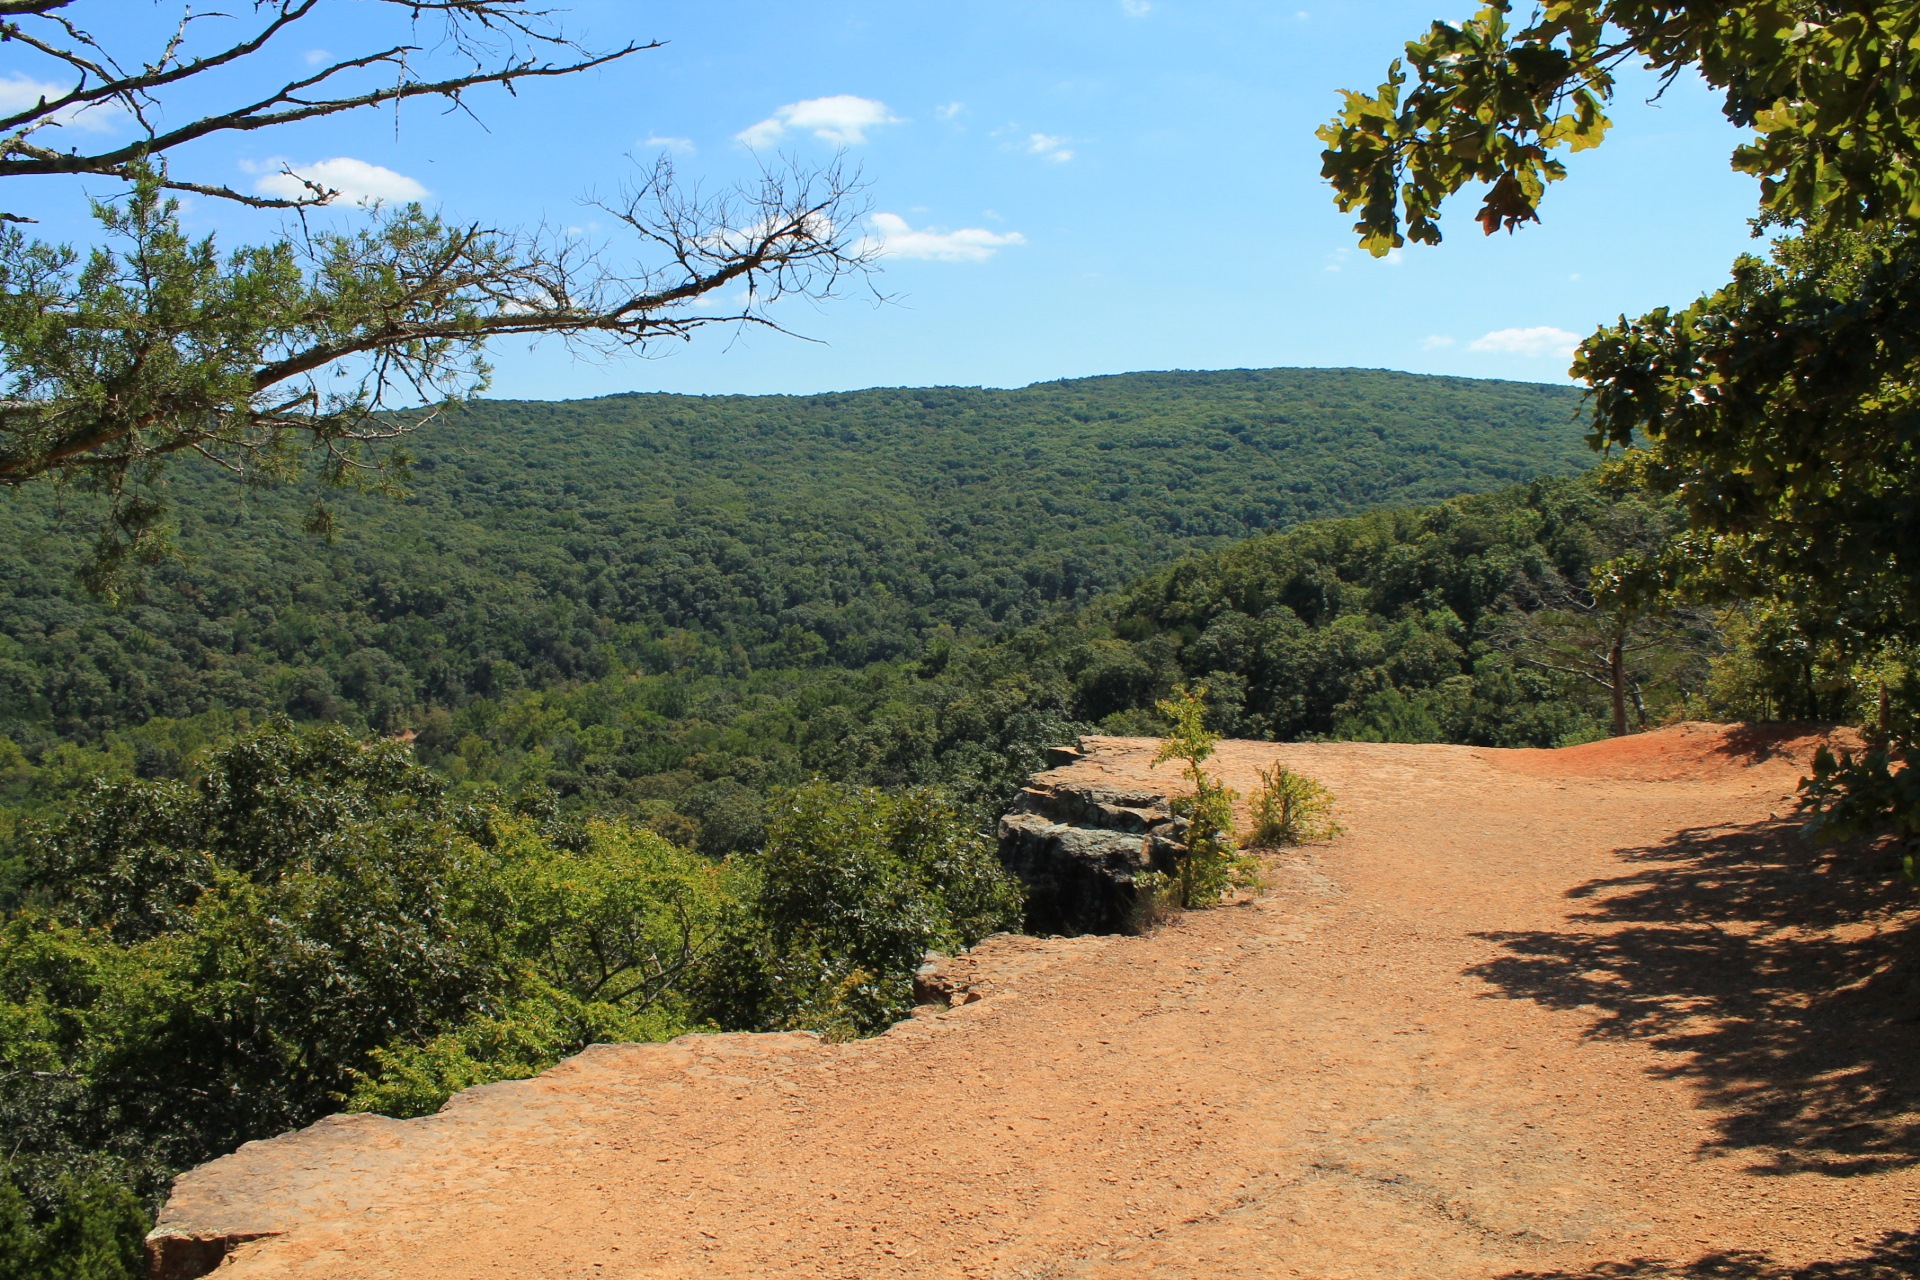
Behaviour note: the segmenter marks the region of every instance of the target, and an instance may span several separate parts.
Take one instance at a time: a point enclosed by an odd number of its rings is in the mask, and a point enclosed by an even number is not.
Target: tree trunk
[[[1612,706],[1612,735],[1618,737],[1627,734],[1626,685],[1626,676],[1624,660],[1624,635],[1615,635],[1609,654],[1610,689]]]

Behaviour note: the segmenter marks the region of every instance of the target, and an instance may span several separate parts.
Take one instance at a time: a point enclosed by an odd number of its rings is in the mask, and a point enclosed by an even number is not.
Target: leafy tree
[[[1731,594],[1777,600],[1857,653],[1893,638],[1920,639],[1920,521],[1910,500],[1919,442],[1913,412],[1920,382],[1920,241],[1907,232],[1875,231],[1785,237],[1773,246],[1770,262],[1748,256],[1736,263],[1731,283],[1677,312],[1664,309],[1599,330],[1584,346],[1575,369],[1594,383],[1595,433],[1610,444],[1639,446],[1630,461],[1646,486],[1679,496],[1693,536],[1680,550],[1675,575],[1718,585]]]
[[[1594,685],[1607,694],[1613,737],[1629,732],[1629,708],[1639,729],[1649,726],[1644,684],[1659,679],[1700,686],[1714,641],[1714,622],[1706,609],[1684,606],[1662,592],[1658,560],[1679,523],[1671,506],[1630,500],[1610,505],[1602,521],[1606,546],[1613,556],[1592,568],[1587,582],[1569,578],[1548,564],[1514,584],[1513,605],[1496,620],[1487,640],[1490,647],[1512,654],[1516,662]]]
[[[264,199],[171,176],[166,157],[180,145],[223,131],[249,131],[421,96],[460,105],[475,87],[572,74],[637,53],[636,44],[597,55],[577,50],[530,0],[383,0],[373,11],[445,20],[446,38],[431,51],[404,42],[341,58],[273,92],[173,124],[170,106],[222,70],[243,66],[319,12],[324,0],[258,0],[251,19],[187,12],[167,46],[132,69],[72,12],[83,0],[27,0],[7,7],[0,36],[79,80],[0,122],[0,176],[99,174],[131,184],[124,201],[93,203],[103,240],[87,257],[12,229],[0,238],[0,361],[8,381],[0,412],[0,484],[12,488],[55,475],[110,495],[109,515],[89,571],[96,589],[113,591],[129,561],[153,562],[167,547],[160,479],[172,455],[194,454],[250,483],[284,481],[313,457],[327,482],[392,487],[404,476],[405,455],[383,447],[486,385],[485,343],[497,337],[550,334],[597,346],[637,348],[718,322],[775,326],[765,306],[788,293],[820,298],[870,266],[843,174],[767,173],[758,187],[715,199],[681,192],[664,161],[604,210],[636,237],[635,265],[617,270],[608,245],[450,222],[416,205],[375,211],[350,230],[311,229],[222,257],[211,237],[192,242],[181,232],[170,187],[259,205],[308,208],[340,194],[308,179],[298,199]],[[142,135],[102,151],[57,150],[42,139],[80,114],[115,110]],[[224,20],[253,28],[228,45],[198,40],[204,24]],[[694,302],[727,287],[745,287],[743,307],[697,310]],[[463,64],[446,76],[423,78],[415,68],[439,55]],[[315,508],[310,525],[331,528],[325,507]],[[579,55],[543,61],[541,51]]]
[[[1755,227],[1788,227],[1766,259],[1742,256],[1728,285],[1678,311],[1666,307],[1601,329],[1582,345],[1572,370],[1592,385],[1593,445],[1627,449],[1626,465],[1654,490],[1679,495],[1690,529],[1663,560],[1667,585],[1780,623],[1795,661],[1757,660],[1759,670],[1794,665],[1805,679],[1794,700],[1812,706],[1816,666],[1875,687],[1873,720],[1883,739],[1871,761],[1824,765],[1808,796],[1859,829],[1870,812],[1892,821],[1913,799],[1890,781],[1913,752],[1913,712],[1894,703],[1915,685],[1913,659],[1920,636],[1920,537],[1911,511],[1917,460],[1914,405],[1920,392],[1920,239],[1920,123],[1908,106],[1920,16],[1903,4],[1649,6],[1622,0],[1561,0],[1516,28],[1499,2],[1459,27],[1437,23],[1407,50],[1418,84],[1402,97],[1406,74],[1397,61],[1377,94],[1348,93],[1343,117],[1323,129],[1325,168],[1342,209],[1359,208],[1362,243],[1378,254],[1410,238],[1436,243],[1438,205],[1471,181],[1491,183],[1478,218],[1488,232],[1534,220],[1545,184],[1565,172],[1551,151],[1598,143],[1615,66],[1636,56],[1669,78],[1692,68],[1725,93],[1724,114],[1755,137],[1734,152],[1734,167],[1762,177],[1762,216]]]
[[[1021,901],[1017,885],[1000,866],[989,840],[938,794],[922,789],[895,794],[816,781],[784,793],[770,818],[766,846],[747,863],[755,883],[730,968],[717,972],[708,1001],[743,1011],[758,1006],[758,1022],[769,1028],[800,1027],[843,1037],[878,1032],[912,1006],[911,977],[929,950],[958,950],[1019,922]]]
[[[1592,384],[1593,444],[1632,450],[1627,465],[1652,490],[1680,495],[1693,536],[1667,566],[1670,581],[1729,596],[1780,601],[1799,621],[1864,652],[1909,635],[1920,615],[1912,567],[1920,547],[1908,506],[1915,457],[1910,422],[1920,342],[1913,284],[1920,260],[1911,225],[1920,211],[1920,127],[1902,104],[1917,15],[1900,6],[1659,6],[1574,0],[1547,5],[1524,27],[1508,23],[1509,6],[1496,3],[1458,27],[1439,22],[1407,51],[1419,82],[1401,103],[1399,62],[1378,95],[1349,93],[1346,122],[1326,127],[1327,171],[1343,207],[1362,206],[1361,234],[1377,253],[1400,241],[1395,200],[1404,196],[1408,234],[1433,243],[1438,204],[1470,181],[1493,181],[1480,217],[1489,230],[1532,220],[1542,182],[1560,174],[1548,151],[1597,143],[1616,66],[1635,57],[1668,77],[1693,68],[1726,93],[1725,115],[1757,136],[1735,153],[1735,166],[1762,176],[1765,220],[1797,229],[1772,245],[1771,260],[1742,256],[1728,285],[1679,311],[1666,308],[1598,330],[1581,348],[1572,371]]]
[[[1343,111],[1318,134],[1328,144],[1322,167],[1342,210],[1360,210],[1355,232],[1376,256],[1406,242],[1439,243],[1439,206],[1468,185],[1487,184],[1476,219],[1488,234],[1535,221],[1547,185],[1566,176],[1558,151],[1576,152],[1599,145],[1611,125],[1604,113],[1622,64],[1637,61],[1666,81],[1692,70],[1722,93],[1725,118],[1755,135],[1733,152],[1734,168],[1761,178],[1761,206],[1769,217],[1823,230],[1906,221],[1920,214],[1920,125],[1908,102],[1908,81],[1920,68],[1920,17],[1907,5],[1880,0],[1844,7],[1817,3],[1648,4],[1641,0],[1550,0],[1518,22],[1510,0],[1496,0],[1460,24],[1436,21],[1393,62],[1376,92],[1345,90]]]

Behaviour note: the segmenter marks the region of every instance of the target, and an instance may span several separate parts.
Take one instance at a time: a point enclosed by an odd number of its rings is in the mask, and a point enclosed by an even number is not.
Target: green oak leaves
[[[1546,186],[1567,173],[1556,152],[1585,150],[1603,141],[1619,68],[1636,60],[1665,84],[1692,70],[1723,95],[1722,114],[1753,137],[1733,151],[1733,168],[1760,177],[1764,217],[1841,228],[1920,215],[1920,105],[1913,88],[1920,61],[1920,3],[1873,3],[1841,7],[1817,3],[1658,4],[1635,0],[1558,0],[1516,23],[1512,4],[1495,2],[1462,23],[1435,22],[1393,65],[1375,92],[1345,91],[1341,113],[1317,132],[1326,145],[1322,168],[1343,211],[1359,211],[1355,231],[1375,256],[1408,242],[1438,244],[1440,205],[1470,185],[1485,184],[1477,219],[1488,234],[1536,220]]]

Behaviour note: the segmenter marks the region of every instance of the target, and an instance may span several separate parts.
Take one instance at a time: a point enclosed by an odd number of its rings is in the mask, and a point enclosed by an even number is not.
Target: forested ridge
[[[934,634],[982,635],[1114,588],[1173,557],[1308,519],[1477,491],[1586,464],[1575,392],[1563,388],[1362,371],[1273,370],[1122,375],[1003,391],[944,387],[803,397],[625,396],[569,403],[477,402],[409,443],[417,456],[408,499],[335,498],[341,532],[330,546],[301,531],[309,490],[237,491],[217,478],[184,472],[173,483],[184,561],[155,570],[124,609],[88,597],[74,578],[86,508],[47,491],[14,494],[0,517],[0,730],[25,745],[223,708],[274,710],[398,731],[425,709],[632,668],[654,672],[687,668],[740,676],[766,668],[857,667],[910,654]]]

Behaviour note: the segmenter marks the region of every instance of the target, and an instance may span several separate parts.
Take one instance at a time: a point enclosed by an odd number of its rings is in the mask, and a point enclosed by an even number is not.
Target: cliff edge
[[[1399,745],[1223,743],[1214,762],[1235,787],[1276,758],[1333,788],[1346,836],[1273,859],[1268,890],[1242,905],[1189,914],[1144,936],[1001,937],[921,975],[925,1008],[881,1038],[837,1046],[803,1035],[686,1037],[667,1045],[597,1046],[532,1080],[471,1090],[419,1121],[339,1116],[184,1175],[155,1234],[155,1260],[222,1255],[222,1275],[431,1280],[478,1275],[737,1276],[1407,1277],[1828,1276],[1867,1280],[1920,1274],[1920,1245],[1904,1234],[1920,1201],[1920,1097],[1910,889],[1892,880],[1882,851],[1812,846],[1792,819],[1792,793],[1818,731],[1682,725],[1625,741],[1548,753]],[[1145,739],[1088,739],[1047,785],[1164,798],[1172,778]]]

